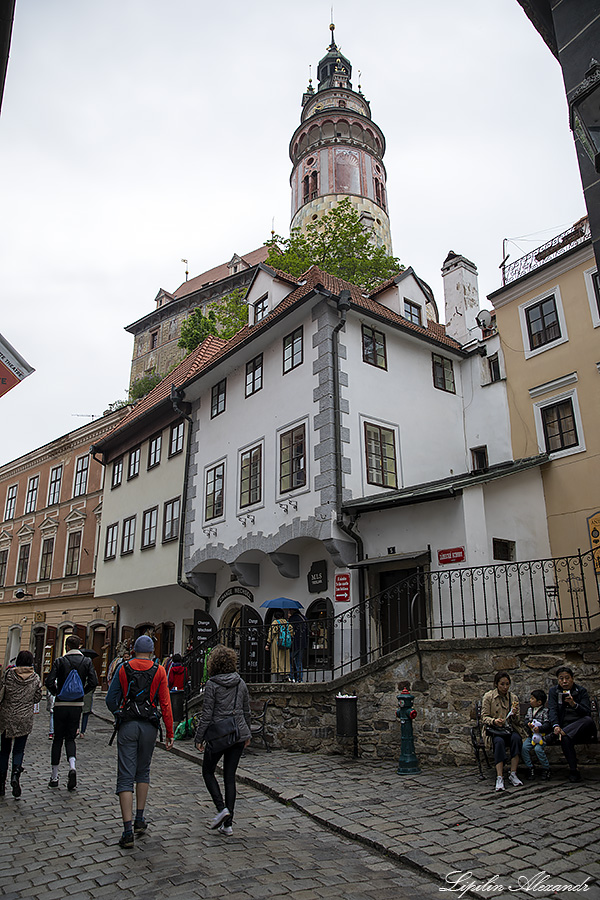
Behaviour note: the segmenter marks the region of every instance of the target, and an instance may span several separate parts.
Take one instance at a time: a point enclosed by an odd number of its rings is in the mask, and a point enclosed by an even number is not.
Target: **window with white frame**
[[[124,464],[123,462],[123,458],[122,456],[114,460],[112,470],[111,489],[117,488],[122,484]]]
[[[179,422],[172,425],[170,430],[169,449],[169,457],[172,457],[182,452],[184,439],[184,422]]]
[[[141,549],[146,549],[155,546],[156,542],[158,515],[158,506],[156,506],[143,512],[142,527]]]
[[[65,565],[65,576],[73,576],[78,574],[82,531],[78,531],[76,532],[71,532],[68,537],[67,553]]]
[[[303,363],[303,328],[299,327],[283,338],[283,373],[285,374]]]
[[[52,468],[50,475],[48,494],[48,507],[59,503],[62,477],[62,465]]]
[[[280,434],[280,455],[279,478],[279,489],[281,493],[305,486],[307,478],[306,465],[306,426],[302,424]]]
[[[180,497],[177,497],[164,503],[163,524],[163,534],[162,541],[165,543],[177,539],[179,534],[180,506]]]
[[[132,516],[124,519],[123,522],[122,541],[121,548],[121,555],[125,555],[133,553],[135,540],[136,520],[136,516]]]
[[[240,506],[241,508],[261,502],[262,496],[262,446],[259,445],[242,452],[240,459]]]
[[[518,306],[525,357],[527,359],[554,347],[568,340],[566,325],[559,286],[556,286],[551,290]]]
[[[77,459],[76,466],[73,496],[75,497],[84,495],[87,490],[87,486],[89,466],[89,456],[84,456]]]
[[[404,317],[413,323],[421,326],[421,306],[405,298],[404,299]]]
[[[18,485],[13,485],[8,488],[7,492],[5,508],[4,519],[7,520],[14,518],[15,513]]]
[[[433,383],[436,388],[448,392],[455,393],[455,385],[453,367],[453,361],[438,354],[432,354]]]
[[[151,469],[160,464],[162,437],[162,433],[159,433],[150,438],[148,446],[148,456],[147,469]]]
[[[245,397],[248,397],[262,389],[263,383],[263,355],[259,354],[258,356],[248,362],[246,366]]]
[[[594,327],[600,327],[600,279],[599,274],[595,267],[584,271],[584,277],[592,321]]]
[[[224,483],[225,463],[220,463],[206,470],[205,511],[205,520],[208,521],[222,516],[224,511]]]
[[[52,567],[54,548],[54,537],[43,539],[40,561],[40,565],[39,580],[47,580],[51,579],[52,573]]]
[[[257,323],[267,316],[268,310],[268,295],[266,294],[254,303],[254,322]]]
[[[501,380],[501,372],[500,367],[499,354],[495,353],[487,358],[488,374],[490,383],[494,383]]]
[[[395,434],[393,429],[384,427],[374,423],[364,422],[367,479],[367,483],[390,488],[396,488],[398,484],[395,441]]]
[[[547,400],[538,402],[534,406],[534,412],[539,448],[555,458],[569,455],[585,450],[583,431],[576,390],[573,390]]]
[[[137,447],[130,451],[128,461],[128,468],[127,479],[130,480],[138,476],[140,470],[141,448]]]
[[[34,512],[36,508],[39,483],[39,475],[36,475],[29,478],[25,504],[25,514]]]
[[[28,543],[20,546],[19,551],[16,576],[16,584],[25,584],[27,581],[28,568],[30,556],[31,545]]]
[[[106,534],[104,558],[106,560],[115,558],[117,553],[119,524],[117,522],[107,526]]]

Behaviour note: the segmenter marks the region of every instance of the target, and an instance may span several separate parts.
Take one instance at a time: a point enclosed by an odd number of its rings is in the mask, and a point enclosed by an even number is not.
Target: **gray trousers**
[[[117,732],[118,764],[116,792],[133,791],[135,783],[150,783],[150,767],[157,736],[158,730],[155,726],[144,720],[131,720],[121,724]]]

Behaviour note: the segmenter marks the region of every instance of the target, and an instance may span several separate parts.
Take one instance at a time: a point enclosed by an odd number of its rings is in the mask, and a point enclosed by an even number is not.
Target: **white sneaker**
[[[498,791],[503,791],[505,788],[504,782],[504,778],[501,776],[497,776],[496,781],[495,790]]]
[[[219,833],[220,833],[226,836],[232,836],[233,832],[232,826],[227,826],[223,824],[221,824],[218,829]]]
[[[228,809],[226,807],[216,814],[210,824],[210,829],[217,829],[230,814]]]
[[[523,783],[516,774],[515,772],[511,772],[508,779],[512,786],[521,786]]]

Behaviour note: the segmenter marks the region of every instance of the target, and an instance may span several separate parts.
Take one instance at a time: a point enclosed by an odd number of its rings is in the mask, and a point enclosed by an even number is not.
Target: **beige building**
[[[112,429],[126,413],[125,408],[98,419],[0,467],[0,664],[5,666],[14,661],[20,649],[30,649],[34,654],[35,669],[44,677],[56,655],[63,654],[66,635],[75,632],[98,654],[95,663],[100,678],[108,665],[116,610],[109,604],[102,606],[94,600],[95,570],[101,511],[103,467],[89,455],[90,445]]]
[[[590,520],[600,511],[600,290],[588,222],[583,219],[566,232],[505,268],[504,286],[489,296],[495,308],[507,381],[513,452],[515,459],[546,451],[550,460],[542,469],[552,555],[556,557],[588,552],[600,544],[593,532],[598,530]]]

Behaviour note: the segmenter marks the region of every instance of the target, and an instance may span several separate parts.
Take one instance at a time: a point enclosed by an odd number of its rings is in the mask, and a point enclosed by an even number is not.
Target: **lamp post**
[[[569,102],[570,124],[574,133],[580,140],[583,147],[593,163],[596,172],[600,174],[600,63],[593,58],[583,80],[577,87],[571,96]]]

